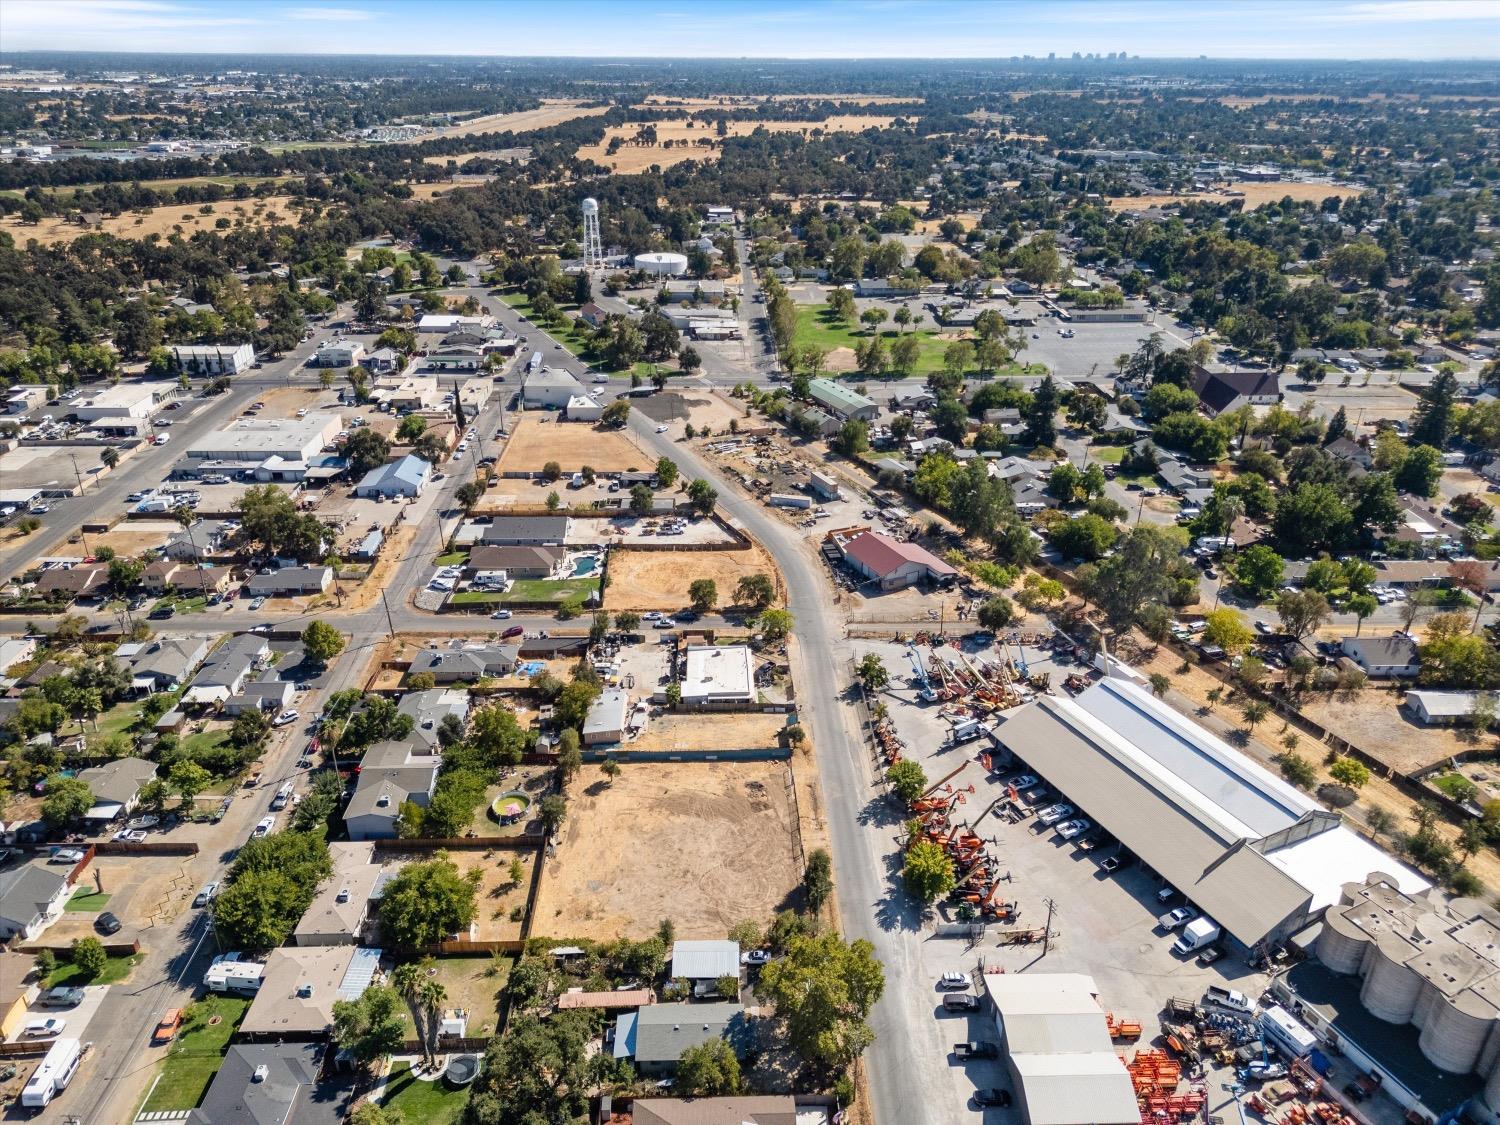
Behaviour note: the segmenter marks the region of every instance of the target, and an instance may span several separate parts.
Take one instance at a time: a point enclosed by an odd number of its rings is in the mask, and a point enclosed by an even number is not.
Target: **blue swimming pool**
[[[597,568],[599,560],[593,556],[585,556],[574,559],[573,576],[578,577],[585,576],[594,572]]]

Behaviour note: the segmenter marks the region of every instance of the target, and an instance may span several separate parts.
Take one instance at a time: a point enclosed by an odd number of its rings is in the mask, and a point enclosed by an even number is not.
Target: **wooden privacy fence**
[[[533,851],[542,847],[546,840],[542,836],[521,834],[505,837],[411,838],[374,841],[376,853],[390,853],[406,851],[483,851],[488,850]]]

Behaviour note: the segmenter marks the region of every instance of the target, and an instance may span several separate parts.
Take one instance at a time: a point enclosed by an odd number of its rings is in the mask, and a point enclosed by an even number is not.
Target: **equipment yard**
[[[598,472],[612,472],[650,469],[656,461],[619,432],[600,429],[586,424],[553,422],[537,417],[526,417],[515,422],[497,468],[499,472],[540,472],[548,462],[556,462],[563,472],[574,472],[588,465]]]
[[[654,934],[662,918],[673,920],[678,938],[721,938],[738,920],[767,918],[777,912],[802,876],[801,852],[788,765],[751,762],[627,765],[611,783],[597,766],[586,766],[568,788],[569,807],[555,855],[547,860],[533,928],[537,935],[605,940],[625,936],[642,939]]]
[[[771,576],[780,594],[781,583],[774,565],[764,550],[756,544],[749,549],[669,552],[615,548],[610,555],[608,565],[609,582],[605,594],[605,607],[613,613],[621,610],[674,611],[689,606],[688,586],[696,579],[711,579],[717,584],[719,606],[732,605],[736,585],[742,578],[759,573]]]

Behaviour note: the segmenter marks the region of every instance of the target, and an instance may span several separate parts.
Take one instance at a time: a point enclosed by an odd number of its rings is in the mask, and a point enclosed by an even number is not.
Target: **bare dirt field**
[[[1356,197],[1364,193],[1365,189],[1347,185],[1287,182],[1246,182],[1230,184],[1228,189],[1236,194],[1227,194],[1223,192],[1201,192],[1178,195],[1162,194],[1109,198],[1108,205],[1115,210],[1163,206],[1192,201],[1228,202],[1243,197],[1245,210],[1254,210],[1289,196],[1294,200],[1319,202],[1331,196],[1336,196],[1341,199]]]
[[[695,763],[687,764],[626,766],[611,785],[595,766],[586,766],[569,788],[569,808],[556,855],[548,859],[534,926],[537,935],[602,939],[651,936],[663,918],[671,918],[680,939],[721,938],[738,920],[768,921],[801,879],[801,862],[788,765],[778,763]],[[744,862],[727,862],[726,857],[746,857]]]
[[[703,392],[684,388],[665,392],[637,401],[635,408],[655,420],[669,422],[681,420],[689,422],[703,434],[729,432],[730,422],[749,424],[745,406],[717,392]]]
[[[677,97],[655,94],[646,97],[643,104],[647,106],[680,108],[688,110],[703,110],[726,109],[759,104],[765,101],[779,102],[822,101],[861,105],[880,105],[922,103],[925,99],[853,93],[821,94],[803,94],[751,95],[724,95],[716,97]]]
[[[135,557],[145,551],[160,547],[169,538],[182,530],[174,520],[137,520],[120,523],[107,533],[89,536],[89,547],[96,552],[102,547],[108,547],[121,557]]]
[[[225,200],[209,204],[175,204],[148,209],[144,213],[126,212],[118,216],[104,216],[93,226],[71,224],[59,217],[47,217],[36,225],[24,224],[15,216],[0,220],[0,229],[12,235],[20,246],[30,239],[46,244],[69,242],[93,231],[102,231],[122,238],[145,237],[152,234],[168,237],[179,225],[185,237],[202,230],[214,230],[217,218],[227,218],[233,226],[258,226],[273,222],[297,223],[298,215],[287,207],[290,196],[271,196],[263,199]],[[208,214],[200,213],[203,207],[211,208]]]
[[[779,746],[780,733],[786,726],[786,715],[754,713],[673,713],[650,719],[640,736],[626,744],[626,757],[629,751],[758,749]]]
[[[587,464],[598,471],[646,470],[656,462],[619,432],[599,429],[586,424],[545,421],[537,417],[525,417],[515,423],[498,465],[498,471],[540,471],[548,461],[557,461],[564,472],[577,471]]]
[[[609,584],[605,596],[605,607],[610,610],[675,610],[689,606],[688,586],[696,579],[709,578],[717,584],[720,607],[731,604],[735,587],[741,578],[757,573],[770,575],[780,591],[780,578],[770,557],[757,545],[748,550],[672,552],[654,552],[617,548],[611,552],[608,563]]]
[[[423,139],[464,136],[485,133],[530,131],[548,127],[578,118],[603,115],[610,106],[585,107],[580,101],[571,99],[543,99],[543,106],[537,109],[501,114],[485,115],[426,135]]]
[[[283,387],[265,389],[258,398],[265,405],[259,413],[261,417],[286,419],[295,417],[299,409],[335,409],[334,392],[326,392],[317,387]]]
[[[494,159],[514,161],[519,154],[530,154],[529,146],[505,149],[495,149],[448,155],[437,155],[425,157],[422,162],[445,168],[448,163],[452,162],[461,167],[470,160],[479,159]]]
[[[1353,699],[1345,700],[1322,694],[1309,697],[1301,709],[1306,716],[1392,768],[1404,773],[1414,773],[1445,761],[1456,754],[1474,750],[1480,743],[1465,740],[1461,732],[1452,729],[1421,726],[1399,708],[1402,695],[1377,689],[1371,685]]]
[[[690,160],[717,160],[720,145],[716,124],[685,118],[677,121],[639,122],[610,128],[600,144],[580,146],[576,156],[610,167],[613,171],[624,174],[637,173],[655,164],[664,167]],[[887,128],[894,122],[895,117],[865,114],[833,115],[824,121],[733,121],[725,123],[728,136],[747,136],[760,127],[772,132],[792,132],[810,135],[817,131],[832,133],[860,132],[868,128]],[[657,143],[653,145],[633,145],[630,140],[649,125],[655,126]],[[607,152],[609,141],[617,136],[623,143],[613,155]],[[662,147],[670,140],[672,147]]]

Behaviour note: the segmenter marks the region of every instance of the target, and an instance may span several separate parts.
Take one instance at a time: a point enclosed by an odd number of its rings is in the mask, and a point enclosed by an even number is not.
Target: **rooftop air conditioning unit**
[[[256,1066],[252,1074],[252,1082],[260,1083],[265,1081],[268,1077],[269,1069],[266,1064],[261,1064]]]

